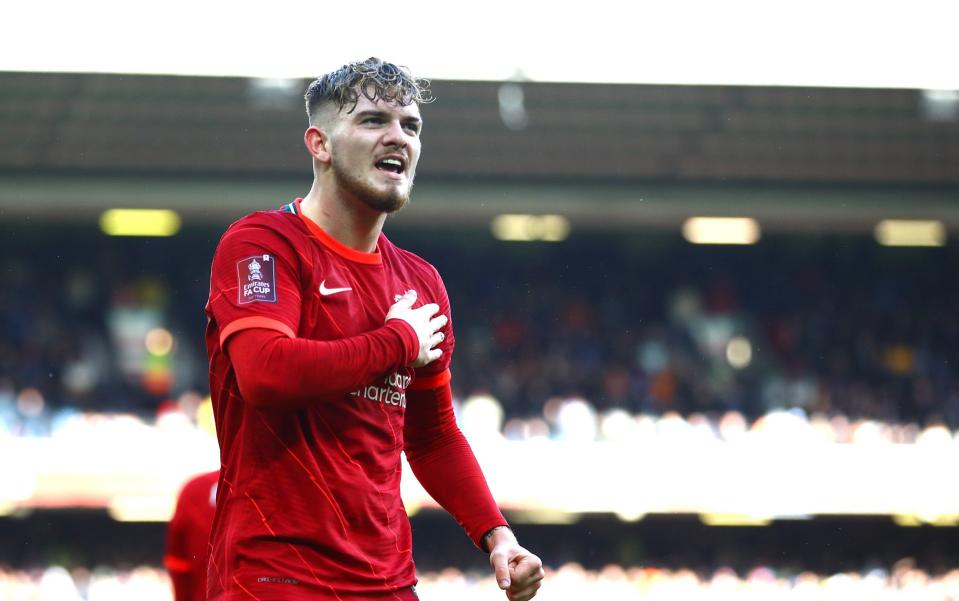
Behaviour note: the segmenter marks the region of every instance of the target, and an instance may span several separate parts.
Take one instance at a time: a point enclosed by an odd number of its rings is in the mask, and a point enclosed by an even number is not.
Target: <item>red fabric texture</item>
[[[243,399],[258,408],[291,409],[305,408],[316,402],[317,395],[343,395],[359,389],[364,385],[413,361],[418,353],[418,340],[411,326],[399,320],[390,320],[385,326],[372,332],[340,340],[320,341],[297,338],[289,338],[274,330],[257,328],[240,330],[227,341],[227,353],[235,368],[239,388]]]
[[[215,496],[219,472],[215,471],[194,477],[185,484],[178,495],[175,512],[166,530],[164,563],[169,571],[174,590],[174,601],[202,601],[206,599],[206,578],[210,535],[215,509]]]

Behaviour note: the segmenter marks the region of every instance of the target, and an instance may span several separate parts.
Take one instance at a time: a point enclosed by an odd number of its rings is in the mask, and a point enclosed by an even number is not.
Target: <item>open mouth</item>
[[[402,159],[396,158],[386,158],[377,161],[375,165],[377,169],[399,175],[404,173],[406,168],[405,163]]]

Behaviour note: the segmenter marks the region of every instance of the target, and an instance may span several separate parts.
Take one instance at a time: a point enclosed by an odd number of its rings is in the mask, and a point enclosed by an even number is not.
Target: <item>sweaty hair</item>
[[[406,68],[372,57],[362,61],[358,61],[347,64],[332,72],[319,77],[310,84],[305,94],[306,112],[312,124],[317,108],[328,102],[335,104],[340,111],[349,104],[348,114],[355,109],[361,94],[374,103],[379,100],[404,106],[414,103],[425,104],[434,101],[428,80],[413,77]]]

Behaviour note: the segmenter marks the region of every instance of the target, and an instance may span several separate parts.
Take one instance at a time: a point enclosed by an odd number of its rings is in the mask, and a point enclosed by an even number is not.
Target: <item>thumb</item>
[[[494,551],[490,559],[494,572],[497,583],[500,589],[504,590],[508,589],[511,584],[507,558],[505,554]]]

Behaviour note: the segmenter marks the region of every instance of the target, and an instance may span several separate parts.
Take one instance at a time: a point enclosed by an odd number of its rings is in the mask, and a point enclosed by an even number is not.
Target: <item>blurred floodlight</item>
[[[516,131],[522,130],[526,128],[529,122],[529,117],[524,105],[525,99],[523,88],[517,83],[509,82],[501,85],[498,91],[499,112],[502,122],[510,129]]]
[[[746,337],[738,336],[729,340],[726,346],[726,357],[729,364],[736,369],[744,369],[750,365],[752,358],[752,347],[750,342]]]
[[[251,105],[256,109],[265,110],[286,110],[301,105],[304,84],[300,79],[292,78],[279,78],[257,77],[248,80],[248,93]]]
[[[638,441],[636,422],[634,420],[631,414],[622,409],[614,409],[602,415],[600,423],[600,431],[604,440],[629,443]]]
[[[145,346],[149,353],[153,355],[162,357],[168,355],[172,350],[174,343],[174,338],[171,332],[164,328],[154,328],[147,333],[145,339]]]
[[[927,120],[939,122],[952,122],[959,121],[959,90],[922,90],[920,94],[920,108],[923,115]]]
[[[570,230],[570,223],[564,216],[555,215],[503,214],[494,218],[491,224],[491,231],[497,239],[505,241],[539,241],[556,242],[564,240],[568,237]]]
[[[682,227],[683,234],[687,241],[696,244],[715,244],[746,245],[756,243],[760,237],[760,226],[753,218],[725,217],[693,217],[685,221]]]
[[[471,438],[475,440],[496,439],[500,438],[503,424],[504,412],[499,401],[489,394],[481,393],[472,395],[464,401],[459,417],[459,421],[463,430]]]
[[[0,516],[5,516],[16,512],[21,503],[30,499],[36,492],[39,469],[37,465],[38,461],[35,457],[28,456],[16,461],[12,460],[5,461],[0,464],[0,480],[3,484],[0,488]]]
[[[80,593],[70,573],[64,568],[60,566],[51,566],[44,570],[37,587],[36,597],[37,601],[83,601],[84,597]]]
[[[638,510],[621,510],[614,513],[621,521],[631,523],[637,522],[646,516],[645,512]]]
[[[560,525],[567,525],[576,523],[580,519],[581,514],[574,512],[540,507],[540,508],[521,510],[515,509],[510,512],[511,520],[516,523],[529,524]]]
[[[181,223],[179,215],[172,210],[154,209],[110,209],[101,214],[100,225],[103,232],[112,236],[173,236],[179,231]]]
[[[879,244],[886,246],[909,246],[932,247],[944,246],[946,239],[945,225],[941,221],[933,220],[882,220],[875,227],[875,236]]]
[[[299,95],[302,84],[298,79],[290,78],[276,78],[258,77],[249,79],[249,86],[252,91],[282,95],[295,94]]]
[[[597,416],[591,404],[580,398],[573,397],[564,401],[560,407],[557,417],[557,423],[558,437],[563,440],[578,442],[590,442],[596,439],[598,429]]]
[[[768,526],[773,520],[766,516],[759,516],[742,513],[701,513],[699,516],[701,522],[708,526]]]
[[[109,514],[114,520],[124,522],[160,522],[169,521],[175,508],[175,497],[166,495],[144,495],[119,495],[111,499],[107,508]]]

